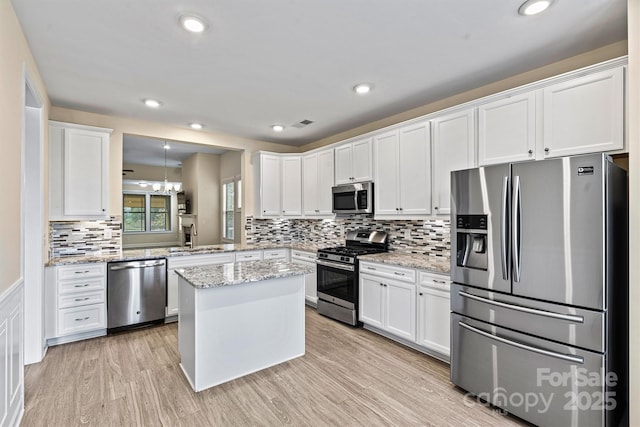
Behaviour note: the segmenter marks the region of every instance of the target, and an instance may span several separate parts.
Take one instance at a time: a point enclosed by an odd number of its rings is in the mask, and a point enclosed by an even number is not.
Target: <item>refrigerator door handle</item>
[[[525,350],[571,362],[577,364],[584,364],[584,358],[579,356],[575,356],[563,354],[543,349],[503,338],[484,331],[472,326],[466,324],[462,322],[458,322],[458,325],[468,330],[490,339],[512,346]]]
[[[520,177],[515,175],[514,180],[513,199],[512,242],[512,249],[514,265],[513,278],[514,282],[520,282],[521,276],[521,247],[520,243],[522,227],[522,219]]]
[[[508,262],[507,258],[508,250],[507,232],[509,193],[509,177],[505,176],[503,179],[502,200],[501,213],[500,236],[501,254],[502,274],[503,280],[509,280],[509,275]]]
[[[571,322],[576,323],[584,323],[584,316],[572,315],[559,313],[543,310],[520,306],[507,303],[500,301],[493,300],[475,295],[463,291],[459,291],[458,294],[464,298],[466,298],[493,305],[504,308],[536,315],[538,315]]]

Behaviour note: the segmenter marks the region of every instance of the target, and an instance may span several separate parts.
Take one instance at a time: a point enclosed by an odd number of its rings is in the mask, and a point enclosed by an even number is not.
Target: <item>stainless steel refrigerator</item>
[[[628,239],[627,174],[604,153],[539,161],[505,164],[452,172],[451,263],[451,381],[468,392],[463,401],[470,405],[492,404],[537,425],[572,426],[618,425],[627,423],[628,328]]]

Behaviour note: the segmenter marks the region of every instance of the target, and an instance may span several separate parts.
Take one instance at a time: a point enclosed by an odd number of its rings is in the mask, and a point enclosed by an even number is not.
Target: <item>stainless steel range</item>
[[[388,251],[388,235],[383,231],[358,230],[348,232],[346,238],[346,245],[342,246],[320,249],[318,253],[317,266],[318,313],[334,319],[354,326],[358,325],[358,290],[359,286],[358,273],[358,256],[368,254],[384,252]]]

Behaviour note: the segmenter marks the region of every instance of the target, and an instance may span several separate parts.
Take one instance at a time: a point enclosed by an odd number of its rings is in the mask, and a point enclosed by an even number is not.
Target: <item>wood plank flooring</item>
[[[276,426],[281,425],[304,426],[500,426],[527,425],[522,421],[478,404],[470,406],[464,404],[464,392],[450,384],[448,365],[361,328],[352,328],[318,315],[314,310],[306,308],[306,352],[305,356],[198,393],[193,392],[180,369],[176,323],[49,348],[47,355],[41,363],[28,366],[25,371],[25,411],[22,426]]]

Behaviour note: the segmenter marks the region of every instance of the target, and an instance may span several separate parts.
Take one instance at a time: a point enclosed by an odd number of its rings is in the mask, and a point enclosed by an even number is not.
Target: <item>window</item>
[[[223,238],[229,240],[234,240],[234,230],[235,208],[235,181],[231,180],[223,183]]]
[[[167,232],[171,231],[171,195],[160,195],[149,193],[123,193],[123,231],[132,233],[155,232]]]

